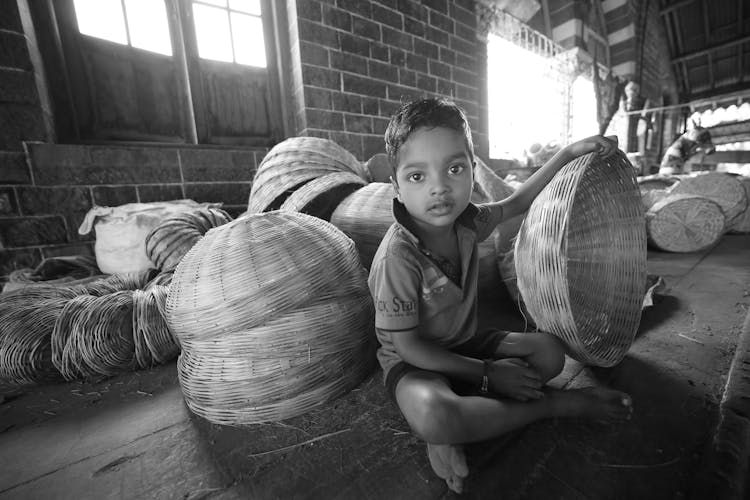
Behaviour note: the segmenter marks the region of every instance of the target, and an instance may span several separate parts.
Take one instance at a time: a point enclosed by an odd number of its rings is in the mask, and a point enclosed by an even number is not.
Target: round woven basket
[[[169,217],[164,220],[147,235],[145,242],[146,253],[150,261],[159,269],[163,271],[172,271],[187,252],[210,229],[231,221],[232,217],[226,212],[218,208],[204,207],[199,209]]]
[[[392,211],[392,205],[395,191],[391,183],[383,183],[373,182],[357,190],[342,201],[334,211],[329,221],[355,242],[362,263],[369,269],[375,254],[383,237],[395,220]]]
[[[349,172],[335,172],[317,178],[305,184],[290,195],[281,206],[279,210],[300,212],[315,216],[324,220],[328,221],[333,211],[343,199],[359,188],[367,184],[361,177]]]
[[[739,215],[732,222],[729,228],[729,233],[750,233],[750,177],[737,177],[745,189],[746,197],[748,200],[748,207]]]
[[[187,403],[193,412],[215,423],[239,425],[291,418],[339,396],[361,382],[374,366],[374,312],[366,281],[366,272],[359,260],[353,242],[332,225],[318,218],[295,212],[273,211],[261,214],[246,215],[211,231],[190,250],[175,271],[165,307],[167,322],[179,341],[182,350],[178,364],[179,379]]]
[[[748,200],[741,182],[733,176],[725,173],[717,172],[710,172],[682,178],[680,182],[669,189],[670,196],[681,194],[702,196],[710,199],[718,204],[724,213],[728,227],[733,223],[734,219],[743,213],[748,205]]]
[[[641,200],[645,210],[649,210],[653,205],[670,195],[668,189],[650,189],[645,191],[641,191]]]
[[[711,199],[702,196],[682,194],[683,195],[671,195],[654,204],[646,214],[649,243],[654,247],[661,250],[672,252],[686,253],[699,251],[714,245],[721,237],[725,228],[725,217],[719,205]]]
[[[565,342],[570,355],[581,362],[598,366],[612,366],[620,362],[630,348],[639,324],[646,281],[646,234],[643,210],[633,168],[622,152],[605,159],[589,154],[578,158],[563,167],[533,202],[518,234],[514,253],[519,289],[526,307],[538,329],[552,333]]]
[[[679,182],[679,178],[660,174],[652,174],[654,175],[641,176],[637,177],[638,186],[642,193],[651,190],[661,190],[666,189]]]
[[[278,209],[289,195],[310,180],[333,172],[347,172],[355,174],[366,182],[370,180],[365,166],[358,161],[352,154],[331,140],[313,137],[292,137],[274,146],[263,159],[254,177],[248,202],[247,213],[251,214]]]

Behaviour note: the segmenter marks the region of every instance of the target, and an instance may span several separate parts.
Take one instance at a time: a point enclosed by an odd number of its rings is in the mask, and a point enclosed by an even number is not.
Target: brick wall
[[[477,38],[477,21],[472,0],[438,0],[427,2],[412,0],[339,0],[333,1],[289,0],[293,60],[299,54],[300,67],[294,77],[293,100],[301,106],[296,117],[298,134],[331,138],[363,161],[383,149],[383,136],[389,117],[404,100],[427,95],[452,96],[466,111],[474,132],[474,140],[479,154],[488,151],[486,125],[480,119],[485,83],[486,44]]]

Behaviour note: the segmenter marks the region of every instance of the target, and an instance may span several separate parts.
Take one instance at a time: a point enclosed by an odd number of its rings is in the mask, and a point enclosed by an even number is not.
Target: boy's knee
[[[563,370],[565,362],[565,349],[561,340],[551,334],[543,333],[538,336],[536,340],[538,344],[536,350],[536,358],[538,363],[542,364],[545,374],[548,378],[552,378],[558,374]]]
[[[430,443],[442,443],[449,439],[451,425],[455,425],[458,414],[457,408],[454,401],[437,391],[422,388],[410,401],[410,410],[411,415],[407,415],[407,419],[412,430],[417,436]]]

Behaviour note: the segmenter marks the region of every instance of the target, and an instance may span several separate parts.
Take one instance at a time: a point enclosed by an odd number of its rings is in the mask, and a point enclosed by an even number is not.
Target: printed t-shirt
[[[470,204],[456,221],[455,226],[458,242],[460,261],[460,283],[455,283],[445,274],[429,251],[421,243],[411,228],[413,223],[403,204],[393,199],[393,215],[396,220],[384,237],[374,257],[369,276],[368,282],[375,306],[375,325],[380,346],[377,355],[385,376],[392,367],[402,360],[396,351],[391,338],[401,331],[417,329],[421,337],[446,348],[457,346],[468,340],[475,334],[477,327],[477,299],[478,259],[477,242],[487,238],[494,228],[489,224],[489,209]]]

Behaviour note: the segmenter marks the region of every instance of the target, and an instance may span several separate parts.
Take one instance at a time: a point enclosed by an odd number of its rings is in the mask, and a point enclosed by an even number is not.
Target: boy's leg
[[[454,491],[461,491],[463,478],[468,473],[461,444],[489,439],[520,428],[540,419],[550,417],[582,416],[603,420],[623,420],[629,418],[632,408],[629,396],[619,391],[598,387],[562,391],[547,389],[543,398],[526,402],[477,396],[459,396],[452,389],[447,379],[439,374],[421,370],[412,370],[402,376],[395,388],[395,396],[399,407],[413,431],[427,442],[432,466]]]
[[[530,332],[524,333],[508,332],[496,348],[495,357],[500,358],[521,358],[528,362],[539,374],[545,383],[556,376],[562,371],[565,361],[565,351],[563,343],[556,336],[543,332]]]

